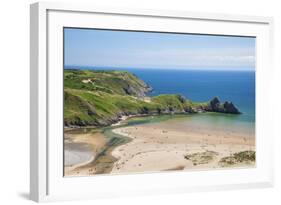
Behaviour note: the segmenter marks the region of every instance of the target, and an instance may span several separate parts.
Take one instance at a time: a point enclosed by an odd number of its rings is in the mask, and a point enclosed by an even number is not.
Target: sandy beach
[[[174,119],[153,123],[147,123],[138,125],[118,127],[113,126],[111,131],[119,136],[118,139],[123,137],[132,139],[128,142],[119,144],[109,143],[110,139],[101,132],[92,132],[65,134],[65,176],[85,176],[98,174],[117,173],[130,173],[175,170],[200,170],[218,168],[251,167],[255,167],[255,161],[243,160],[233,162],[235,153],[246,152],[255,152],[255,142],[254,131],[248,131],[241,129],[237,130],[233,128],[211,127],[205,126],[201,124],[189,122],[185,124],[180,120]]]
[[[112,155],[118,159],[113,168],[112,173],[140,172],[147,171],[178,170],[208,169],[228,167],[230,165],[220,162],[222,158],[231,156],[232,154],[244,151],[255,151],[255,141],[254,134],[238,131],[237,132],[217,129],[205,129],[204,127],[196,126],[182,127],[179,129],[178,124],[170,121],[165,122],[141,125],[114,129],[113,132],[129,137],[133,139],[130,143],[120,146],[113,150]],[[243,162],[231,165],[231,167],[253,167],[255,163]]]

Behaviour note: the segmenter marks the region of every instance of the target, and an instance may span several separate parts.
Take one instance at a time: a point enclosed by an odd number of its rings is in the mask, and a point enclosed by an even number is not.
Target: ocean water
[[[132,72],[151,86],[152,86],[153,90],[150,94],[152,96],[163,94],[180,94],[193,101],[203,102],[211,100],[213,97],[217,96],[222,101],[232,101],[239,109],[244,114],[235,116],[237,120],[251,122],[255,122],[255,72],[251,71],[210,71],[178,70],[156,70],[132,69],[131,72]]]
[[[192,120],[198,123],[222,126],[237,127],[247,127],[254,131],[255,123],[255,71],[215,71],[197,70],[155,69],[139,69],[117,68],[113,68],[117,70],[125,70],[133,73],[152,87],[153,91],[148,95],[153,96],[161,94],[180,94],[193,101],[202,102],[208,101],[217,96],[222,102],[226,101],[230,101],[234,103],[242,113],[241,115],[221,114],[213,114],[197,115],[192,117]],[[96,69],[89,67],[85,67],[82,69]],[[112,70],[112,68],[100,68],[103,70],[107,69]],[[190,117],[187,118],[190,122]]]

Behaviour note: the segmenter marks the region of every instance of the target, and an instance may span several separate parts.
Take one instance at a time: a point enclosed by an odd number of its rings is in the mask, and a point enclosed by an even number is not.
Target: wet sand
[[[64,148],[64,152],[65,160],[64,162],[65,166],[70,167],[79,164],[87,162],[94,158],[95,154],[89,146],[88,144],[84,143],[70,143],[72,144],[66,143]]]
[[[95,158],[97,154],[105,145],[107,141],[105,137],[100,133],[96,132],[98,133],[88,133],[82,134],[84,133],[76,134],[75,133],[69,134],[64,134],[64,172],[65,176],[78,175],[87,175],[88,173],[88,169],[83,169],[82,167],[92,162]]]

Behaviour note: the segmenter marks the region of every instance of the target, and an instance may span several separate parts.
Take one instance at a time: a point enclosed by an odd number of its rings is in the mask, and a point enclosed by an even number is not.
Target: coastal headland
[[[195,102],[179,94],[165,94],[152,97],[148,95],[153,89],[134,74],[124,71],[64,70],[64,121],[65,131],[64,135],[65,147],[65,176],[85,176],[97,174],[141,172],[148,171],[183,170],[204,169],[234,167],[253,167],[255,163],[255,142],[254,133],[241,130],[230,129],[226,127],[213,128],[209,126],[203,126],[186,121],[182,122],[179,116],[200,115],[204,116],[205,113],[218,113],[228,115],[237,115],[242,113],[232,102],[220,102],[219,98],[215,96],[207,102]],[[153,118],[161,118],[169,115],[168,119],[158,121],[152,120],[152,123],[142,123],[142,119]],[[135,120],[139,123],[130,123]]]

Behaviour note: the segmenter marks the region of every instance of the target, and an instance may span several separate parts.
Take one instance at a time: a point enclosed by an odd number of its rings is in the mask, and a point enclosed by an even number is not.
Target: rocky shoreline
[[[242,114],[235,105],[231,102],[226,101],[222,104],[218,98],[219,97],[214,97],[207,106],[200,106],[194,109],[194,108],[182,110],[171,109],[167,109],[153,112],[149,112],[135,113],[120,113],[116,116],[108,119],[105,121],[101,121],[98,123],[93,123],[87,124],[89,123],[75,124],[65,124],[64,128],[79,128],[83,127],[94,128],[99,128],[109,126],[119,125],[122,121],[129,119],[127,118],[135,117],[156,116],[163,115],[184,114],[204,113],[207,112],[221,113],[230,114]]]

